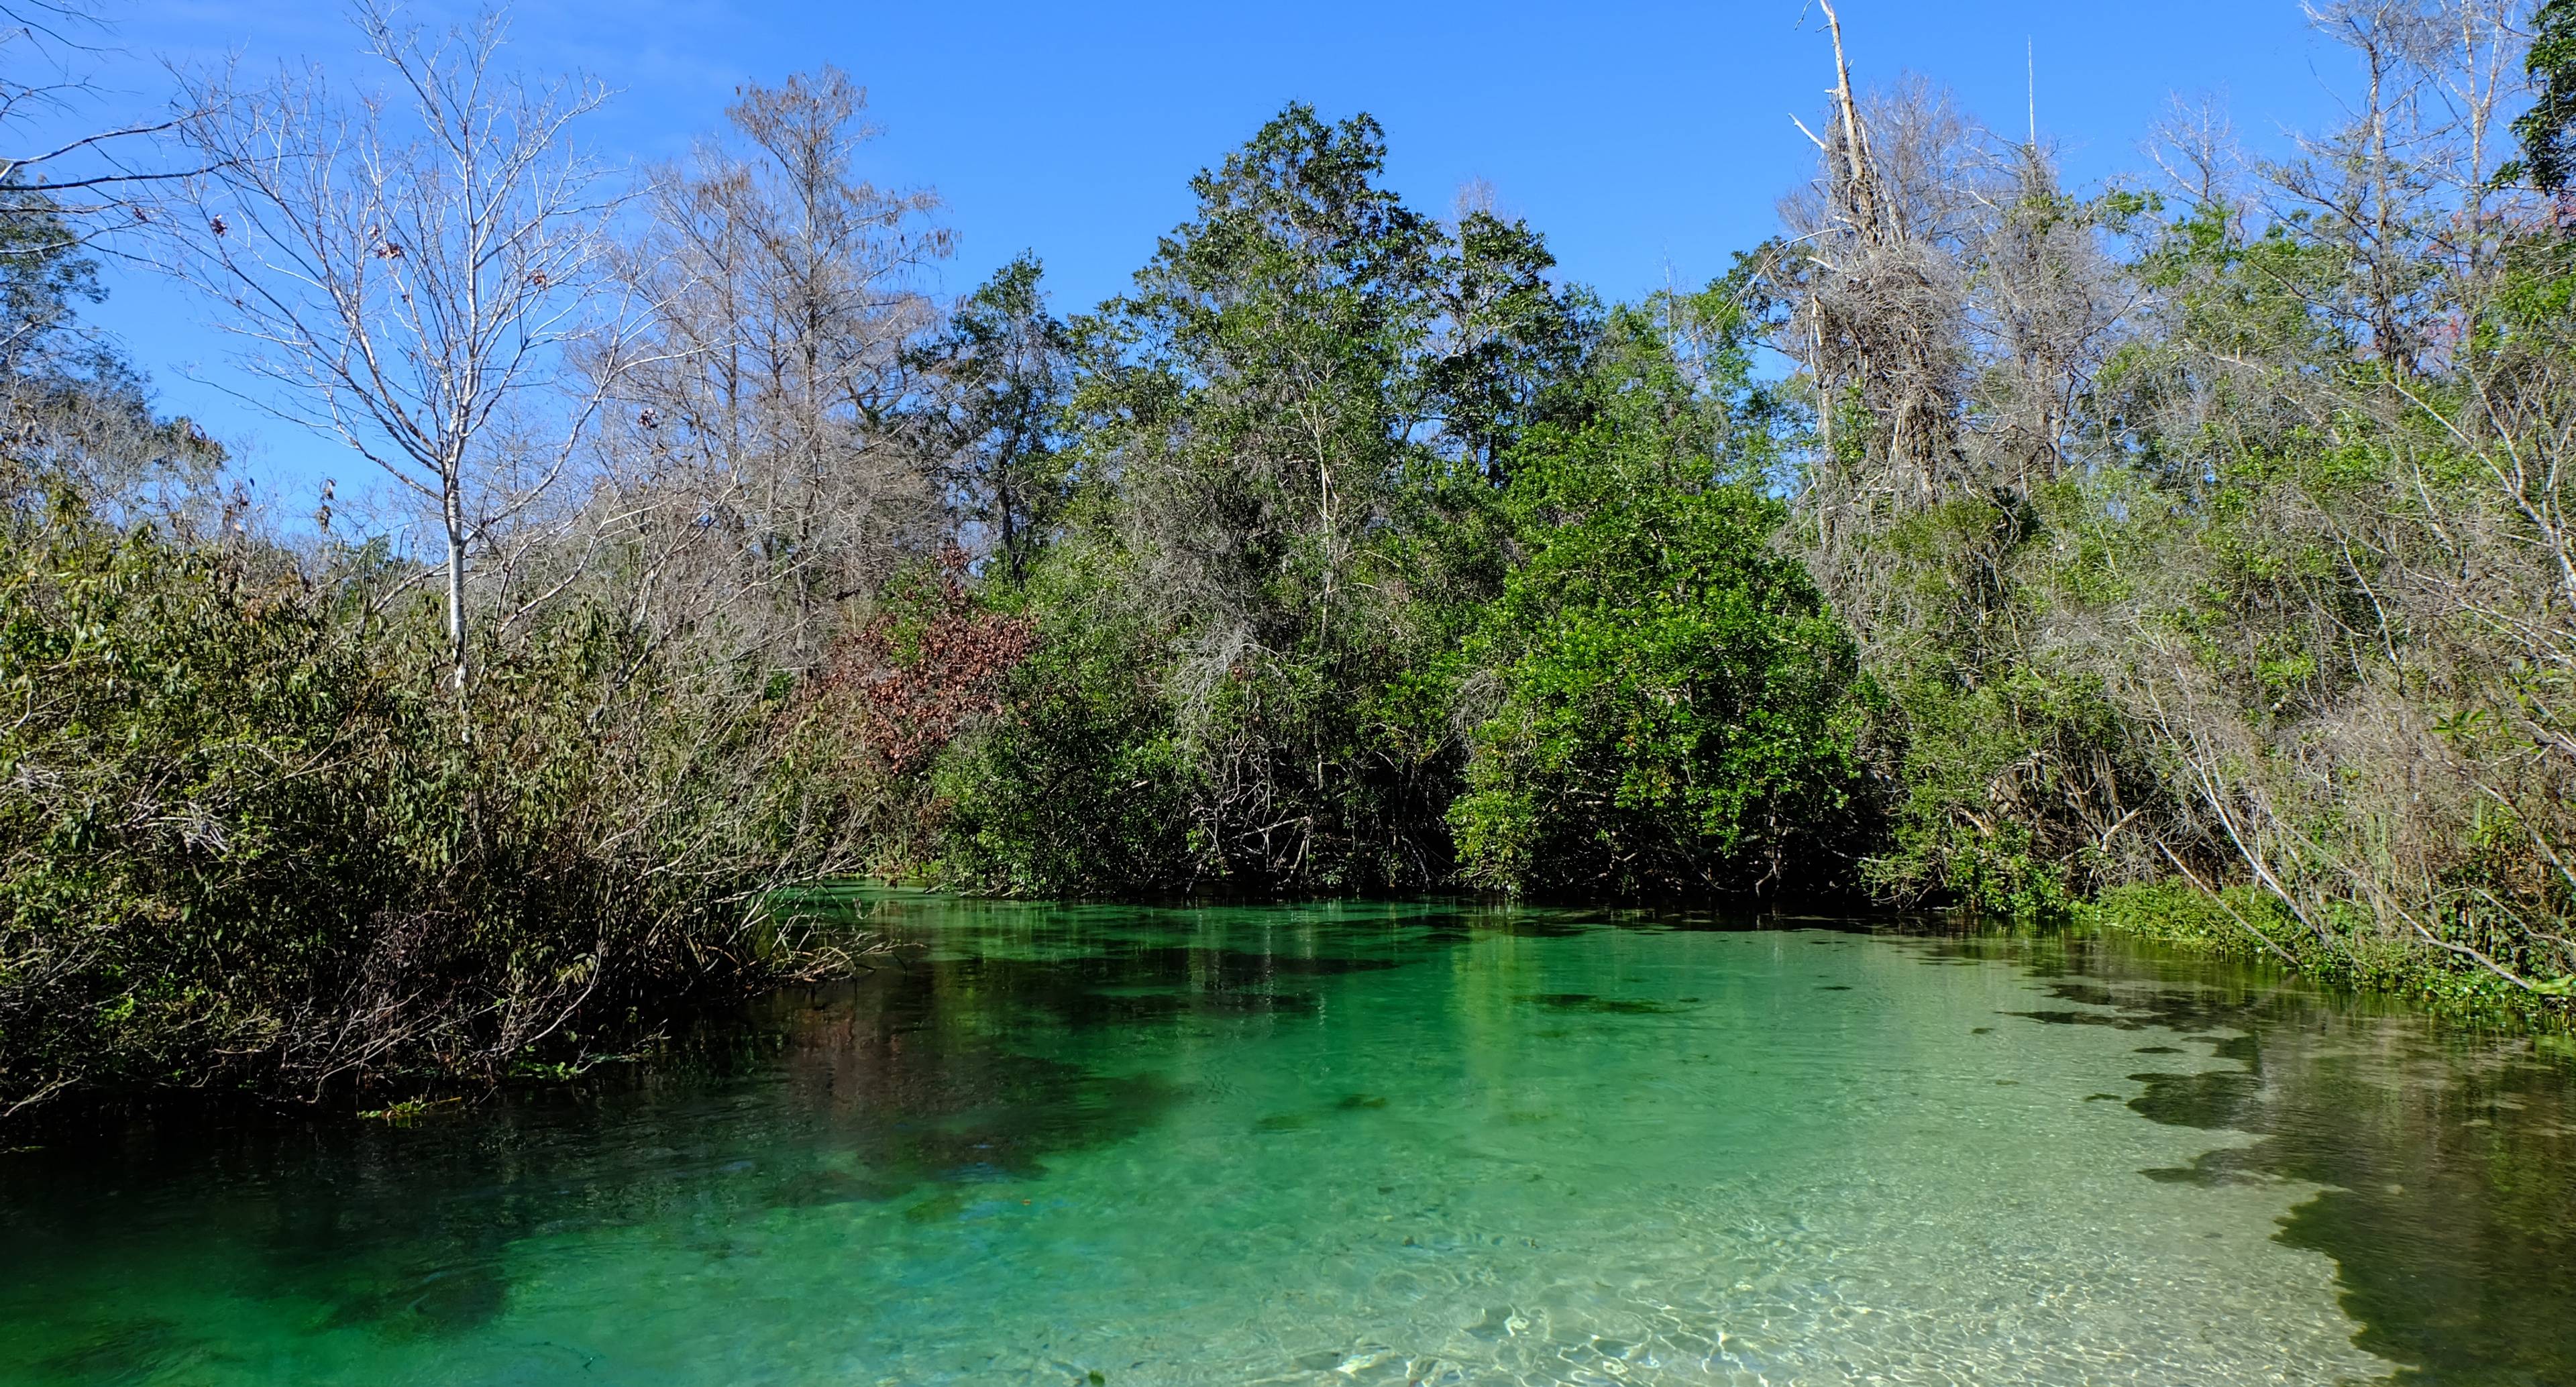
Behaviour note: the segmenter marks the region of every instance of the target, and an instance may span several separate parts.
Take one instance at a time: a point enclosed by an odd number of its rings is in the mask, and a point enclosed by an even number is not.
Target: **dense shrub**
[[[1507,500],[1526,559],[1512,571],[1475,644],[1494,708],[1477,724],[1467,792],[1448,811],[1469,881],[1516,890],[1632,895],[1693,890],[1808,890],[1838,886],[1875,818],[1857,754],[1866,701],[1855,648],[1796,559],[1774,543],[1787,509],[1741,477],[1742,460],[1725,455],[1728,420],[1694,389],[1645,319],[1625,313],[1614,322],[1591,403],[1575,424],[1541,424],[1515,453]]]
[[[390,591],[394,571],[368,554],[342,555],[324,577],[247,540],[197,545],[63,516],[12,532],[0,550],[0,682],[14,705],[0,741],[0,1103],[16,1106],[65,1085],[249,1085],[315,1094],[402,1072],[488,1076],[548,1048],[578,1053],[633,1031],[692,990],[758,978],[796,960],[796,941],[754,905],[771,886],[852,863],[847,836],[869,779],[837,732],[847,710],[664,667],[594,605],[569,605],[539,623],[479,680],[468,713],[436,679],[440,638],[433,612]]]

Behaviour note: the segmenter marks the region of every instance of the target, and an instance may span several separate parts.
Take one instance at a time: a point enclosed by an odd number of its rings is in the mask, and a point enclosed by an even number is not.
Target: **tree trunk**
[[[446,611],[451,673],[460,715],[465,711],[468,680],[468,643],[464,588],[465,558],[465,534],[460,487],[452,481],[443,490],[443,517],[446,539]]]

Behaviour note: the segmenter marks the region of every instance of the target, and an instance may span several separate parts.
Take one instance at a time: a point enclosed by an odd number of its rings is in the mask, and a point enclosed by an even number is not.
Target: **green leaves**
[[[2522,158],[2499,168],[2494,177],[2499,186],[2528,181],[2531,185],[2554,194],[2576,184],[2576,0],[2544,0],[2531,15],[2532,39],[2526,55],[2526,69],[2538,90],[2532,106],[2514,120],[2512,129],[2522,148]]]
[[[1067,469],[1082,480],[1052,550],[1027,568],[1026,596],[1047,648],[1022,679],[1014,716],[952,759],[950,869],[1011,890],[1173,887],[1221,880],[1256,889],[1346,889],[1444,880],[1450,851],[1440,812],[1453,791],[1460,749],[1438,679],[1504,568],[1495,491],[1501,454],[1541,414],[1585,349],[1588,309],[1550,284],[1545,245],[1523,225],[1476,213],[1447,228],[1383,187],[1384,133],[1365,115],[1331,124],[1293,104],[1192,185],[1199,203],[1122,296],[1072,324],[1078,371],[1065,420]]]
[[[1512,456],[1508,505],[1529,558],[1511,574],[1477,641],[1502,690],[1499,707],[1478,726],[1466,793],[1448,811],[1466,876],[1501,889],[1638,895],[1693,889],[1756,890],[1830,885],[1854,837],[1860,688],[1856,652],[1797,562],[1771,543],[1786,509],[1742,480],[1740,461],[1721,452],[1730,422],[1721,408],[1687,381],[1648,319],[1631,312],[1613,318],[1580,421],[1540,426]]]
[[[957,308],[945,332],[910,353],[915,363],[945,378],[950,395],[932,423],[938,445],[951,459],[946,470],[963,521],[990,547],[995,577],[1017,583],[1061,519],[1071,495],[1072,475],[1063,450],[1063,415],[1070,391],[1073,343],[1070,327],[1048,310],[1039,261],[1026,253],[1007,264]]]
[[[397,1070],[478,1076],[582,1006],[649,1006],[784,954],[759,948],[747,901],[770,884],[848,864],[844,831],[870,786],[818,747],[839,732],[808,697],[767,698],[758,671],[673,667],[615,612],[580,599],[547,611],[494,658],[477,690],[470,741],[439,678],[442,635],[434,608],[389,589],[376,555],[315,558],[312,570],[241,536],[193,546],[93,523],[0,528],[0,767],[0,1108],[68,1080],[104,1087],[172,1082],[315,1090]]]
[[[1365,115],[1331,125],[1293,105],[1192,186],[1200,202],[1122,297],[1074,325],[1081,357],[1067,444],[1085,489],[1023,591],[1044,650],[1021,674],[1012,715],[952,755],[941,779],[947,866],[964,880],[1017,892],[1192,887],[1347,889],[1446,883],[1638,893],[1825,881],[1854,829],[1856,654],[1797,563],[1771,543],[1786,510],[1760,489],[1774,470],[1783,412],[1751,378],[1752,276],[1612,314],[1549,279],[1555,262],[1530,228],[1472,208],[1444,227],[1383,189],[1384,135]]]

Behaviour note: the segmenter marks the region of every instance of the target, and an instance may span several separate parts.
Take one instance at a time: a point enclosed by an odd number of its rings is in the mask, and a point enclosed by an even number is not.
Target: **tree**
[[[2563,193],[2576,183],[2576,0],[2543,0],[2532,16],[2533,35],[2526,55],[2526,72],[2535,85],[2534,104],[2512,123],[2523,152],[2521,158],[2497,170],[2498,182],[2523,181],[2550,193]]]
[[[1580,297],[1563,293],[1546,277],[1556,264],[1540,237],[1523,222],[1504,220],[1486,206],[1464,209],[1435,269],[1433,303],[1436,316],[1423,383],[1437,413],[1444,441],[1496,487],[1507,481],[1502,459],[1557,384],[1575,377],[1590,342],[1591,325]]]
[[[0,509],[18,512],[13,518],[44,523],[58,508],[111,520],[156,519],[180,528],[201,522],[225,456],[222,447],[186,418],[163,418],[154,411],[145,378],[115,348],[78,330],[76,306],[103,298],[95,261],[81,250],[81,235],[31,196],[0,216]]]
[[[134,228],[153,185],[180,175],[150,163],[155,137],[172,129],[173,118],[97,122],[86,117],[100,94],[81,66],[107,21],[84,0],[38,0],[34,3],[0,3],[0,209],[0,503],[38,516],[57,504],[116,518],[193,519],[212,490],[224,451],[190,421],[158,418],[151,407],[145,379],[120,352],[76,323],[76,308],[105,298],[94,249],[101,239]]]
[[[468,555],[543,497],[571,464],[605,393],[605,381],[571,367],[616,326],[597,312],[614,203],[599,165],[573,143],[574,126],[604,103],[606,90],[584,79],[536,86],[501,70],[505,25],[496,12],[440,34],[399,23],[391,3],[361,0],[352,21],[394,90],[349,100],[317,73],[286,72],[265,85],[243,85],[232,70],[185,77],[178,137],[207,170],[184,181],[165,209],[172,269],[216,299],[219,326],[239,340],[243,365],[281,390],[256,402],[282,418],[337,436],[433,511],[443,539],[450,677],[461,705],[469,682]]]
[[[1772,543],[1787,508],[1760,490],[1766,441],[1744,350],[1743,316],[1720,289],[1679,310],[1712,318],[1721,346],[1709,381],[1694,382],[1661,325],[1636,308],[1614,312],[1577,406],[1531,429],[1511,455],[1508,506],[1525,561],[1511,573],[1470,648],[1487,670],[1492,703],[1476,726],[1464,791],[1448,810],[1465,878],[1490,888],[1630,896],[1690,890],[1818,890],[1840,885],[1870,826],[1857,743],[1865,713],[1856,649],[1795,558]]]
[[[1407,377],[1430,327],[1425,299],[1438,242],[1437,226],[1377,184],[1386,157],[1382,130],[1365,115],[1331,126],[1293,104],[1221,165],[1194,178],[1199,216],[1165,237],[1129,295],[1108,304],[1091,328],[1094,370],[1078,409],[1093,422],[1146,543],[1170,558],[1180,593],[1216,605],[1265,647],[1330,643],[1349,565],[1407,451],[1416,415]]]
[[[745,85],[726,112],[734,141],[706,143],[686,167],[659,170],[643,202],[650,224],[621,260],[620,275],[649,309],[621,358],[602,358],[599,379],[619,404],[603,437],[614,495],[606,509],[620,538],[640,552],[638,609],[665,600],[679,575],[703,579],[701,596],[737,604],[754,638],[810,665],[833,637],[838,604],[873,592],[906,560],[936,549],[940,537],[931,466],[911,428],[918,368],[910,350],[938,316],[916,278],[951,249],[947,231],[925,221],[938,205],[932,193],[882,190],[857,175],[853,159],[875,130],[864,121],[865,90],[827,66],[775,86]],[[748,610],[753,597],[773,605],[769,615]]]
[[[1333,123],[1293,103],[1193,183],[1195,214],[1165,237],[1129,292],[1071,323],[1075,372],[1061,456],[1030,460],[1075,478],[1058,533],[1017,592],[1047,638],[1024,678],[1017,716],[967,750],[952,796],[976,874],[1026,889],[1219,880],[1302,889],[1432,882],[1448,875],[1449,836],[1440,818],[1463,754],[1439,682],[1474,603],[1491,596],[1505,562],[1494,504],[1500,460],[1587,340],[1587,301],[1550,284],[1545,246],[1527,227],[1470,207],[1454,228],[1421,213],[1384,185],[1385,133],[1365,114]],[[1167,807],[1109,824],[1074,787],[1114,787]]]
[[[1117,502],[1096,542],[1113,544],[1134,573],[1119,624],[1176,634],[1152,663],[1181,738],[1207,766],[1197,834],[1207,870],[1274,880],[1331,880],[1350,867],[1354,843],[1386,838],[1356,708],[1326,691],[1366,685],[1390,654],[1389,592],[1365,578],[1388,546],[1394,498],[1430,455],[1416,433],[1427,412],[1419,384],[1441,228],[1382,185],[1384,133],[1365,115],[1331,125],[1293,104],[1194,184],[1196,216],[1166,236],[1130,292],[1083,322],[1085,375],[1073,413],[1086,432],[1080,463]]]
[[[944,382],[944,408],[934,415],[938,451],[946,454],[952,508],[992,561],[992,575],[1017,584],[1070,496],[1071,476],[1063,460],[1061,416],[1070,394],[1073,342],[1067,325],[1047,310],[1040,261],[1026,253],[1012,261],[958,305],[945,332],[921,352],[921,363]]]

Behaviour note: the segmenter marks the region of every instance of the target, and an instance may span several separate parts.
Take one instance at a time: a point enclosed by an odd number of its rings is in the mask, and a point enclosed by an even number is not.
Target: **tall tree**
[[[598,313],[613,202],[600,166],[574,143],[574,128],[606,100],[605,89],[587,79],[534,85],[501,67],[506,25],[496,12],[441,33],[402,23],[386,0],[361,0],[351,19],[393,91],[349,96],[310,71],[251,85],[230,69],[186,78],[179,137],[207,170],[185,181],[160,220],[173,235],[171,268],[217,300],[217,324],[236,338],[244,366],[280,389],[256,401],[280,417],[339,438],[430,509],[442,539],[450,678],[461,701],[468,686],[471,624],[466,588],[469,553],[548,493],[574,459],[605,392],[573,359],[615,326]]]
[[[1193,179],[1199,215],[1165,237],[1130,294],[1106,305],[1091,329],[1096,370],[1081,405],[1150,544],[1174,562],[1181,591],[1230,615],[1242,636],[1272,649],[1329,644],[1353,557],[1410,447],[1419,404],[1408,378],[1430,328],[1428,297],[1440,232],[1378,182],[1386,156],[1382,130],[1366,115],[1328,126],[1304,105],[1292,105],[1221,165]]]
[[[191,421],[157,416],[141,374],[110,344],[79,330],[77,306],[104,298],[96,261],[81,249],[82,236],[31,193],[0,214],[0,508],[17,509],[38,520],[57,506],[112,520],[156,519],[185,526],[201,519],[225,455],[221,447]]]
[[[949,234],[927,220],[938,204],[932,193],[882,190],[857,174],[856,153],[876,132],[864,119],[866,93],[844,73],[828,66],[774,86],[746,85],[727,111],[730,140],[707,142],[685,167],[660,170],[645,199],[650,223],[621,272],[650,308],[623,361],[609,361],[604,377],[621,405],[609,423],[609,450],[629,539],[645,548],[643,604],[676,572],[724,576],[724,591],[768,595],[787,622],[773,634],[795,662],[811,662],[829,641],[836,605],[879,586],[902,560],[936,544],[937,506],[928,463],[906,425],[919,367],[909,350],[937,316],[917,277],[950,250]]]
[[[1552,285],[1546,247],[1527,227],[1469,207],[1453,227],[1413,209],[1384,184],[1385,133],[1366,115],[1331,123],[1293,104],[1193,184],[1197,212],[1165,237],[1129,292],[1073,323],[1078,377],[1064,421],[1079,482],[1061,540],[1031,572],[1028,593],[1051,637],[1021,720],[988,743],[958,802],[995,875],[1021,882],[1234,880],[1301,888],[1437,881],[1447,872],[1448,833],[1438,817],[1464,751],[1434,692],[1470,603],[1492,594],[1504,560],[1495,496],[1508,451],[1590,340],[1587,301]],[[1128,853],[1055,805],[1083,802],[1069,787],[1149,786],[1169,809],[1150,816],[1155,847]]]
[[[1506,221],[1488,207],[1465,208],[1435,268],[1433,299],[1436,326],[1423,381],[1446,443],[1497,487],[1508,481],[1502,460],[1552,389],[1574,378],[1593,328],[1578,297],[1561,292],[1548,278],[1556,263],[1539,236],[1521,221]]]
[[[1705,891],[1813,890],[1835,886],[1874,826],[1855,749],[1863,721],[1855,648],[1795,556],[1773,542],[1787,509],[1761,488],[1767,457],[1766,405],[1747,360],[1754,322],[1722,286],[1684,301],[1614,311],[1576,392],[1514,447],[1505,501],[1520,562],[1470,642],[1493,702],[1476,724],[1463,788],[1446,815],[1459,838],[1461,876],[1482,885],[1516,890],[1628,895]],[[1687,323],[1704,341],[1695,372],[1673,327]]]
[[[1182,738],[1209,773],[1198,836],[1216,869],[1294,880],[1341,871],[1354,837],[1374,836],[1352,709],[1316,695],[1383,657],[1388,592],[1365,577],[1387,542],[1391,500],[1426,453],[1416,434],[1427,412],[1419,385],[1441,229],[1383,186],[1384,133],[1365,115],[1331,125],[1293,104],[1220,165],[1194,178],[1197,216],[1166,236],[1130,292],[1084,323],[1087,376],[1075,401],[1087,468],[1118,497],[1113,533],[1136,573],[1143,624],[1177,629],[1178,656],[1159,676]]]
[[[942,407],[933,414],[934,447],[945,456],[950,502],[969,538],[988,558],[993,576],[1017,584],[1070,496],[1071,476],[1063,456],[1062,415],[1072,382],[1072,338],[1067,325],[1048,310],[1040,261],[1026,253],[1005,266],[957,306],[945,331],[923,348],[919,359],[944,385]]]

